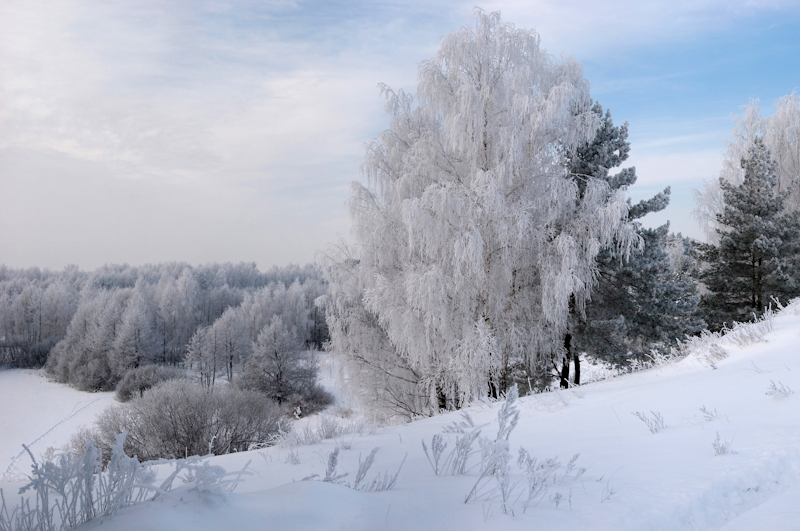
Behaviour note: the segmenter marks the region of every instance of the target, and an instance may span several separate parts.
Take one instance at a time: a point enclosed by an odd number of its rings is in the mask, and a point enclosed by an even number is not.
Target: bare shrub
[[[520,447],[517,465],[524,473],[524,478],[514,477],[510,466],[512,459],[509,442],[509,437],[519,419],[519,411],[515,403],[519,395],[515,385],[509,390],[504,403],[498,413],[498,433],[494,441],[482,436],[479,440],[481,449],[480,476],[465,499],[465,503],[478,498],[488,499],[499,498],[503,512],[513,512],[513,505],[522,498],[524,512],[530,505],[542,500],[550,486],[563,486],[570,489],[568,500],[571,506],[571,483],[580,480],[587,469],[575,467],[580,454],[575,454],[565,467],[557,458],[538,460]],[[556,492],[549,498],[557,507],[564,497],[560,492]],[[464,437],[470,436],[473,432],[465,432]],[[524,488],[523,492],[518,492],[519,488]]]
[[[110,407],[99,415],[95,432],[101,446],[106,449],[116,433],[128,432],[125,448],[127,453],[137,455],[143,460],[184,457],[189,455],[222,454],[253,449],[274,443],[280,431],[288,427],[282,409],[264,395],[231,387],[218,389],[212,392],[183,379],[163,382],[144,392],[143,396],[123,405]]]

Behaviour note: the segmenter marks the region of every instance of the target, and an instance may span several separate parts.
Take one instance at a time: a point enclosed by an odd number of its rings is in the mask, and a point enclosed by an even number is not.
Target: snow
[[[580,480],[551,483],[543,499],[523,512],[522,499],[512,503],[506,515],[495,492],[485,489],[482,497],[465,505],[464,499],[478,478],[477,466],[463,476],[435,476],[422,450],[421,439],[430,446],[432,436],[461,417],[459,413],[443,415],[292,449],[279,447],[210,458],[212,462],[234,472],[249,463],[250,472],[234,493],[204,494],[186,485],[157,500],[129,507],[114,515],[86,523],[81,529],[151,530],[278,529],[519,529],[636,530],[659,529],[793,529],[800,518],[800,353],[800,317],[797,304],[774,318],[774,329],[757,342],[742,348],[722,341],[728,357],[709,366],[701,352],[669,365],[571,389],[519,399],[520,422],[510,436],[513,479],[524,482],[524,475],[515,465],[517,449],[524,446],[536,458],[559,457],[563,465],[576,453],[581,453],[576,466],[588,468]],[[16,454],[19,442],[30,442],[82,405],[101,399],[59,426],[34,445],[34,453],[69,438],[68,432],[113,399],[108,395],[86,394],[50,383],[27,371],[0,372],[4,406],[0,412],[0,449],[5,457]],[[360,461],[376,446],[380,448],[368,478],[385,471],[394,474],[407,454],[394,490],[369,493],[317,481],[299,481],[310,474],[325,475],[327,455],[340,444],[339,471],[350,473],[344,480],[352,482]],[[496,435],[498,403],[482,403],[467,409],[477,425],[487,424],[481,433],[492,438]],[[667,427],[654,434],[633,412],[661,413]],[[717,434],[737,453],[716,456],[712,444]],[[796,393],[773,398],[767,394],[772,381],[789,387]],[[300,464],[290,464],[286,458],[293,449],[299,454]],[[553,498],[557,491],[563,496],[557,508]],[[456,435],[445,434],[451,449]],[[707,419],[702,408],[717,415]],[[0,483],[10,493],[14,485]],[[468,464],[477,465],[479,453]],[[519,482],[516,493],[527,486]]]
[[[24,479],[23,473],[28,472],[29,461],[21,445],[26,444],[36,456],[45,452],[49,446],[58,449],[69,441],[70,437],[79,426],[91,424],[98,413],[115,402],[113,393],[87,393],[78,391],[70,387],[48,381],[42,371],[24,370],[0,370],[0,460],[0,482]]]

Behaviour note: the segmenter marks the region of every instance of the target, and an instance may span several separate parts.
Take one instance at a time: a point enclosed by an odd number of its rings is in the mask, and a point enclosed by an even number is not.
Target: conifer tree
[[[651,349],[702,329],[704,324],[697,314],[698,297],[694,281],[690,276],[677,274],[666,250],[669,224],[646,230],[637,220],[650,213],[663,210],[669,203],[670,191],[668,187],[653,197],[630,206],[628,215],[644,245],[627,256],[621,256],[612,245],[601,251],[597,258],[598,275],[591,301],[586,304],[585,312],[572,312],[571,326],[564,343],[566,352],[561,369],[561,385],[566,388],[571,356],[575,363],[574,382],[580,384],[580,352],[584,351],[597,358],[617,364],[624,363],[630,353],[639,357],[648,354]],[[600,129],[592,140],[569,155],[570,173],[578,184],[589,178],[601,179],[607,182],[611,190],[618,190],[634,184],[637,179],[635,167],[624,168],[612,175],[609,170],[620,166],[629,157],[628,124],[614,126],[610,113],[596,102],[591,110],[602,117]]]
[[[779,191],[776,173],[776,165],[762,139],[757,137],[741,162],[744,178],[741,184],[735,185],[721,178],[719,183],[724,199],[724,210],[716,216],[719,244],[706,244],[701,246],[702,258],[707,265],[701,277],[710,293],[702,298],[702,305],[712,328],[718,329],[734,321],[743,322],[761,314],[773,298],[783,302],[800,294],[800,212],[785,208],[790,191]]]

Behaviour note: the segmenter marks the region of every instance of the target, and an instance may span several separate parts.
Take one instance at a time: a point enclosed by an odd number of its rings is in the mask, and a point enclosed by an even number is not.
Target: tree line
[[[84,390],[112,390],[129,370],[153,364],[198,367],[202,378],[214,380],[218,375],[232,379],[234,369],[247,360],[258,334],[277,318],[286,333],[292,337],[294,350],[320,349],[328,336],[323,312],[313,302],[326,290],[320,269],[312,265],[277,268],[261,273],[254,264],[215,264],[193,267],[181,262],[138,267],[109,265],[85,273],[72,266],[58,273],[36,269],[16,270],[4,266],[0,268],[0,359],[5,366],[32,367],[46,365],[48,373],[56,379]]]

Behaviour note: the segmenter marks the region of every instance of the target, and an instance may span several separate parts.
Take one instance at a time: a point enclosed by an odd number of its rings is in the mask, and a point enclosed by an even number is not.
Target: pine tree
[[[706,234],[707,241],[718,244],[717,215],[722,213],[725,203],[720,182],[724,181],[735,186],[741,185],[744,178],[744,170],[740,161],[747,156],[756,138],[760,139],[769,150],[776,167],[777,191],[788,194],[784,199],[785,208],[789,211],[800,210],[800,97],[794,92],[775,101],[775,111],[769,118],[763,118],[760,114],[760,103],[758,99],[751,100],[749,105],[743,107],[743,115],[734,117],[734,126],[731,139],[726,145],[720,179],[704,183],[702,190],[694,190],[697,207],[694,214]]]
[[[718,329],[735,321],[746,321],[761,314],[773,297],[783,302],[800,294],[800,212],[786,210],[785,203],[791,191],[779,191],[776,175],[776,165],[762,139],[758,136],[741,163],[745,178],[739,186],[720,178],[719,184],[723,194],[724,210],[717,215],[718,244],[701,245],[702,259],[707,265],[701,277],[710,293],[702,298],[702,305],[712,328]]]
[[[570,351],[587,352],[593,357],[616,364],[625,362],[632,355],[639,357],[649,354],[650,350],[702,329],[704,324],[697,314],[698,296],[693,278],[675,271],[666,251],[669,224],[653,229],[646,229],[637,220],[650,213],[663,210],[669,203],[670,191],[669,187],[653,197],[630,206],[628,216],[644,246],[623,257],[611,246],[601,251],[597,258],[598,275],[591,301],[586,304],[585,312],[573,312],[571,326],[564,343],[566,354],[561,369],[561,386],[568,386],[569,358],[573,357],[575,366],[575,383],[580,384],[580,357]],[[609,170],[620,166],[629,157],[628,124],[614,126],[610,113],[596,102],[591,110],[602,117],[600,128],[592,141],[574,151],[569,157],[571,174],[578,183],[589,177],[605,180],[613,191],[635,184],[637,178],[634,167],[624,168],[612,175]]]

